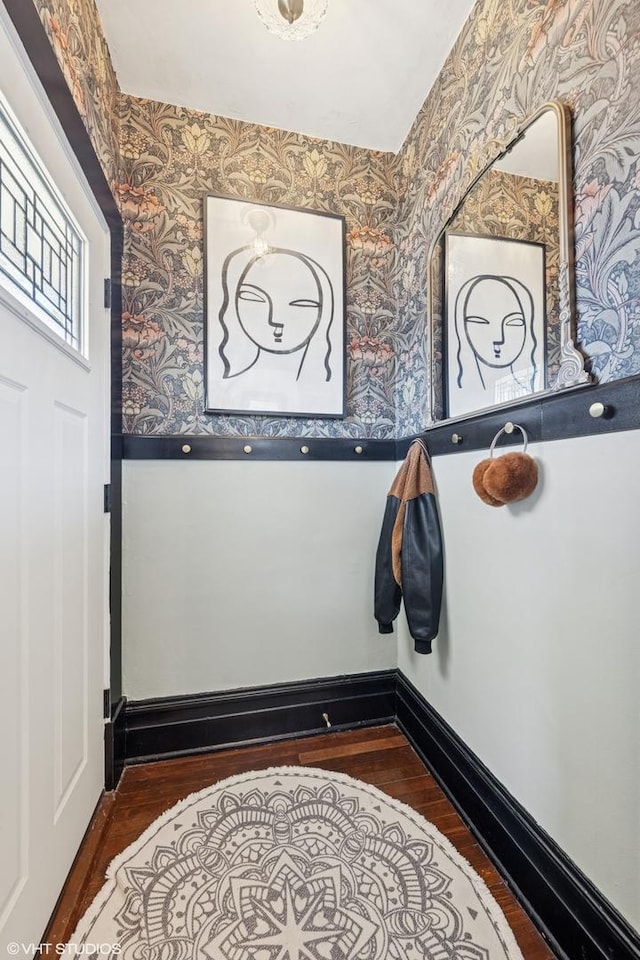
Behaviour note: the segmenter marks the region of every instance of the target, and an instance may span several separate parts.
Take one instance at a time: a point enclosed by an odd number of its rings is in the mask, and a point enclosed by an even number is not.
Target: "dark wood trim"
[[[484,765],[406,678],[398,671],[396,722],[445,791],[538,927],[560,957],[570,960],[636,960],[640,955],[640,936]]]
[[[265,743],[324,732],[329,728],[322,715],[327,714],[332,730],[343,730],[366,725],[392,723],[395,716],[396,669],[386,671],[304,681],[256,688],[128,702],[125,709],[126,739],[126,763],[137,763],[249,744]]]
[[[117,701],[121,695],[121,550],[122,528],[121,474],[122,342],[122,322],[121,274],[124,239],[122,220],[109,184],[35,6],[33,0],[1,0],[20,38],[26,53],[62,127],[109,228],[111,239],[111,470],[112,497],[110,554],[111,702]]]
[[[110,791],[116,788],[120,779],[125,764],[125,745],[126,737],[125,714],[126,698],[120,697],[117,702],[113,703],[109,720],[105,725],[104,737],[105,753],[105,790]]]
[[[510,420],[526,428],[530,443],[541,440],[541,424],[540,401],[534,404],[521,405],[516,411],[511,409],[495,411],[463,420],[432,427],[419,434],[425,441],[432,457],[448,454],[453,454],[471,450],[483,450],[488,452],[491,443],[497,432]],[[416,436],[397,441],[397,459],[402,460]],[[504,435],[499,445],[514,444],[522,444],[522,435],[517,431],[510,435]],[[454,434],[463,438],[461,442],[455,443],[451,440]]]
[[[601,385],[591,385],[535,398],[516,404],[486,411],[464,419],[435,425],[418,435],[424,438],[432,456],[460,453],[469,450],[488,450],[493,438],[509,419],[525,427],[531,442],[548,441],[640,429],[640,375]],[[191,459],[202,460],[230,460],[234,459],[334,461],[355,460],[400,461],[417,435],[397,440],[312,438],[308,437],[277,439],[262,437],[166,436],[146,436],[128,435],[120,438],[123,458],[139,460]],[[606,409],[604,416],[595,420],[588,412],[594,402],[602,402]],[[499,445],[504,446],[523,443],[518,431],[510,436],[504,434]],[[454,433],[462,436],[462,442],[454,444],[451,438]],[[306,454],[301,453],[301,447],[309,448]],[[250,454],[245,452],[245,446],[251,446]]]
[[[111,190],[86,128],[68,86],[33,1],[17,0],[1,0],[18,34],[27,54],[59,121],[88,181],[92,191],[111,229],[121,228],[122,221]]]
[[[493,409],[467,418],[449,421],[430,427],[420,434],[425,440],[432,456],[460,453],[469,450],[488,450],[493,438],[508,420],[525,426],[531,442],[550,441],[578,437],[591,436],[640,428],[640,375],[598,385],[590,385],[549,394],[515,404]],[[397,441],[397,460],[403,459],[415,435]],[[596,402],[602,402],[606,409],[604,417],[594,419],[589,413],[589,407]],[[521,435],[517,431],[510,436],[504,436],[499,445],[522,444]],[[454,433],[462,437],[462,442],[455,444],[451,440]]]
[[[111,703],[117,702],[122,696],[122,459],[112,438],[111,453],[111,493],[110,538],[109,601],[110,627],[110,681]]]
[[[320,461],[364,460],[393,461],[396,456],[396,444],[394,440],[355,439],[351,440],[306,437],[275,439],[260,437],[166,436],[147,437],[129,435],[122,437],[124,459],[162,460],[167,459],[196,460],[297,460]],[[244,451],[245,446],[251,447],[250,454]],[[182,449],[185,445],[189,448],[188,453]],[[304,447],[307,453],[300,451]]]

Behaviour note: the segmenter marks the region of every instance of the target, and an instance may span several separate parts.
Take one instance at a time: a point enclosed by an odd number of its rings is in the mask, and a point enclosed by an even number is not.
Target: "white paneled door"
[[[78,225],[87,261],[84,288],[78,296],[84,312],[81,348],[69,345],[28,307],[26,298],[7,283],[6,268],[0,275],[0,950],[22,956],[42,935],[103,787],[103,701],[107,615],[106,524],[103,509],[103,486],[108,480],[108,367],[109,319],[103,304],[103,284],[109,268],[108,233],[81,174],[36,82],[0,3],[0,86],[5,110],[23,130]],[[14,200],[21,190],[20,178],[1,170],[10,180],[10,192],[2,194],[1,216],[5,242],[16,225],[24,227]],[[50,273],[58,270],[57,260],[47,245],[40,287],[49,296]],[[34,236],[29,235],[29,257],[36,258],[36,234],[48,231],[37,221]]]

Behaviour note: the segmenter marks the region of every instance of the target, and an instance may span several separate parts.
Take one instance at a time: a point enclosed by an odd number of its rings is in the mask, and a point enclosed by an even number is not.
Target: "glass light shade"
[[[280,12],[278,0],[254,0],[257,12],[266,27],[273,33],[282,38],[292,40],[300,40],[309,36],[317,29],[327,10],[328,0],[304,0],[303,10],[299,17],[291,22]]]

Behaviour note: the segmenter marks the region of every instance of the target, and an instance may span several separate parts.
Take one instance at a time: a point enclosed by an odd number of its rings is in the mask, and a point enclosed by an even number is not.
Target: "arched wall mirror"
[[[574,345],[575,331],[571,177],[570,119],[566,107],[556,101],[544,105],[522,125],[515,137],[503,149],[497,158],[474,180],[436,240],[430,256],[431,397],[433,420],[458,419],[498,406],[522,402],[536,394],[590,383],[583,357]]]

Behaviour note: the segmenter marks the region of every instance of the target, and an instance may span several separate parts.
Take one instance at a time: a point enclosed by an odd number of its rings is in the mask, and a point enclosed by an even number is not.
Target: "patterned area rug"
[[[112,953],[126,960],[428,960],[523,960],[503,914],[481,879],[438,830],[408,807],[389,798],[375,788],[346,776],[312,768],[283,767],[232,777],[191,796],[172,808],[111,864],[106,885],[80,923],[67,951],[77,957],[80,943],[95,945],[103,958],[106,944],[116,945]]]

